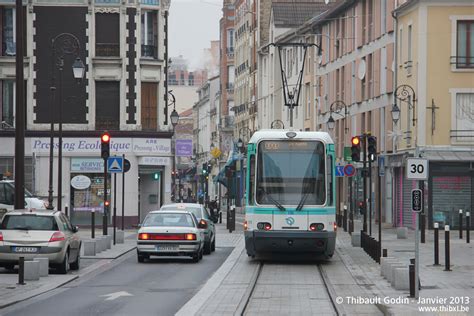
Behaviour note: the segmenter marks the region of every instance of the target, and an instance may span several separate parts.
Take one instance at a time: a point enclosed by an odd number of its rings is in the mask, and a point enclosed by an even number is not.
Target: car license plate
[[[156,248],[158,251],[174,251],[178,250],[178,246],[176,245],[157,245]]]
[[[12,247],[13,252],[20,253],[37,253],[39,249],[38,247]]]

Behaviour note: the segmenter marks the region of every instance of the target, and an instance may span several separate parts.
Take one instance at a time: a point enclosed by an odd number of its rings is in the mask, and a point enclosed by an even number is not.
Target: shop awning
[[[229,152],[229,157],[223,168],[222,167],[218,174],[214,179],[214,183],[219,183],[223,185],[227,188],[228,188],[227,178],[225,173],[226,167],[231,167],[229,166],[235,165],[236,161],[240,160],[244,157],[243,156],[239,151],[235,142],[233,145],[233,149]]]

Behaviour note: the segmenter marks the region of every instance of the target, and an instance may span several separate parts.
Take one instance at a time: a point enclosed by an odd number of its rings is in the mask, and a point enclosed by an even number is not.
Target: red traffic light
[[[354,137],[353,136],[351,141],[352,145],[357,146],[360,144],[360,138],[357,136]]]
[[[101,142],[104,143],[109,143],[110,141],[110,134],[106,132],[102,134],[101,137]]]
[[[109,207],[108,206],[110,205],[110,202],[109,201],[105,201],[105,206]]]

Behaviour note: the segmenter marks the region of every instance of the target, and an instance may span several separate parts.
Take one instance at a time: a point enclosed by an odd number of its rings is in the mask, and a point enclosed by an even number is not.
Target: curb
[[[198,292],[174,315],[177,316],[183,316],[196,315],[198,311],[202,308],[207,301],[218,288],[227,276],[238,261],[241,255],[244,250],[244,240],[242,237],[239,242],[223,264],[221,266],[212,276]]]

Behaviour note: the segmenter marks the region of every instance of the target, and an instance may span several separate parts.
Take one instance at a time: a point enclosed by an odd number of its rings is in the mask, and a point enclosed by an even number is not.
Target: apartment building
[[[54,206],[63,209],[68,204],[73,224],[90,223],[90,212],[95,211],[99,221],[103,207],[103,161],[100,156],[100,146],[99,135],[106,129],[112,136],[111,155],[125,155],[131,163],[131,168],[126,177],[125,218],[127,225],[135,224],[149,211],[170,200],[171,166],[171,132],[165,123],[164,84],[164,62],[165,14],[169,2],[153,0],[134,1],[104,0],[40,1],[32,0],[24,5],[25,27],[23,38],[25,45],[25,67],[26,135],[25,144],[27,184],[37,196],[48,198],[50,131],[50,122],[62,122],[62,176],[59,180],[62,188],[61,205],[57,206],[58,182],[58,131],[54,135]],[[0,6],[0,30],[2,46],[0,61],[0,114],[3,122],[0,131],[2,150],[0,161],[4,173],[13,163],[14,152],[15,46],[16,41],[14,3],[3,2]],[[85,75],[79,83],[73,78],[72,66],[78,57],[86,67]],[[71,180],[78,175],[86,175],[92,182],[87,189],[80,190],[71,186]],[[158,181],[151,176],[156,173],[161,174]],[[51,88],[54,84],[56,89],[53,97]],[[116,185],[122,186],[120,178]],[[120,188],[117,194],[121,201]]]

